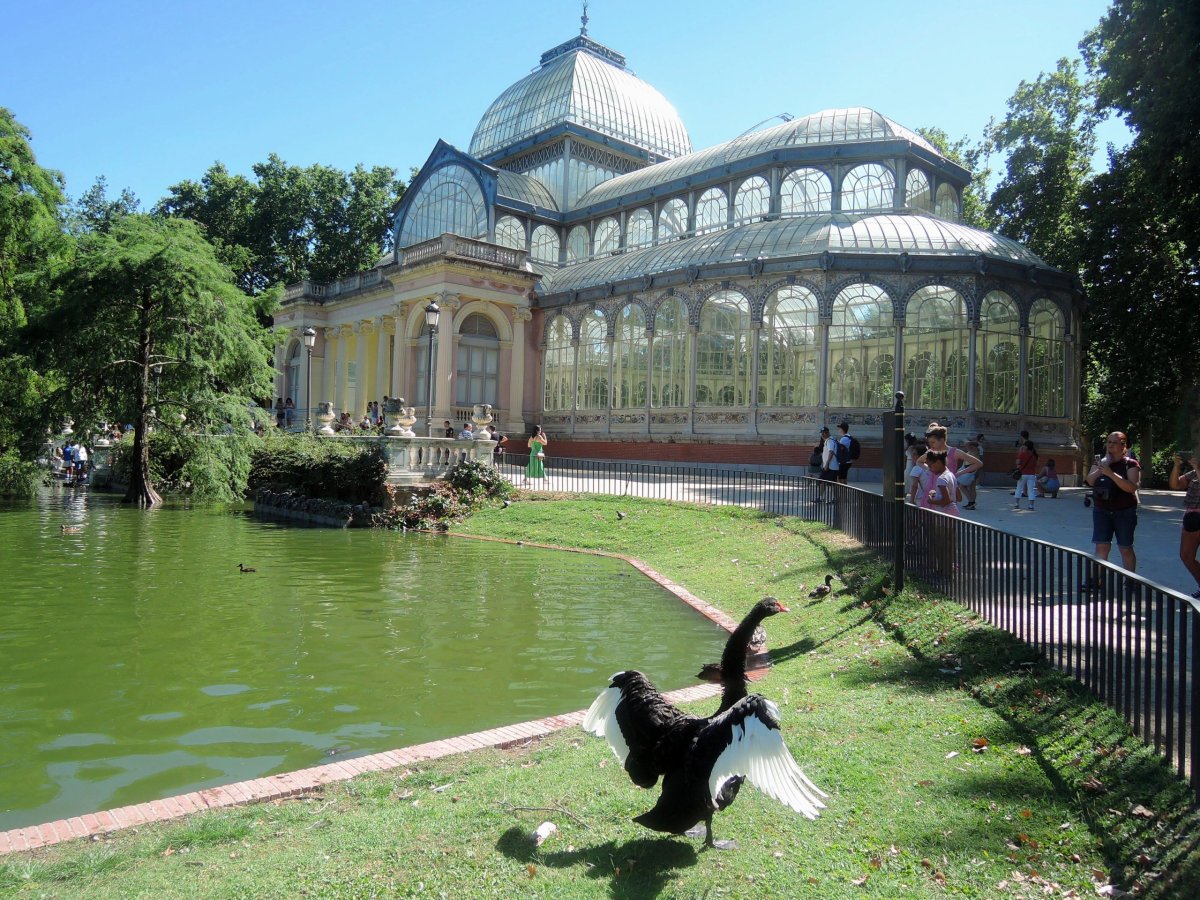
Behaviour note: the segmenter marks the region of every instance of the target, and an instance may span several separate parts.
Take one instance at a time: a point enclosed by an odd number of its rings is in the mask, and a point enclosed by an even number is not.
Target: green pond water
[[[0,831],[586,707],[615,671],[642,669],[664,690],[693,684],[700,663],[719,659],[725,633],[624,563],[604,558],[454,538],[356,530],[307,529],[253,518],[245,508],[192,509],[174,505],[147,512],[125,508],[111,495],[53,487],[32,503],[0,505],[0,730]],[[254,574],[240,574],[238,562],[258,568]],[[62,534],[63,524],[82,527],[78,533]]]

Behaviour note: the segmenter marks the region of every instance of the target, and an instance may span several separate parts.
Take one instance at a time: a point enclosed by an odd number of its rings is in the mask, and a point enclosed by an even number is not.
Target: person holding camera
[[[1194,453],[1186,459],[1192,470],[1181,474],[1181,465],[1186,460],[1184,454],[1175,454],[1169,480],[1169,487],[1173,490],[1186,490],[1184,500],[1184,515],[1182,523],[1179,553],[1181,561],[1198,584],[1198,590],[1191,595],[1193,599],[1200,599],[1200,562],[1197,558],[1200,547],[1200,453]]]
[[[1138,489],[1140,484],[1141,467],[1137,460],[1129,455],[1127,437],[1123,432],[1114,431],[1106,438],[1106,452],[1104,456],[1097,456],[1084,481],[1093,490],[1093,539],[1096,557],[1108,561],[1112,540],[1115,535],[1124,568],[1132,572],[1136,570],[1136,555],[1134,551],[1134,534],[1137,523]]]

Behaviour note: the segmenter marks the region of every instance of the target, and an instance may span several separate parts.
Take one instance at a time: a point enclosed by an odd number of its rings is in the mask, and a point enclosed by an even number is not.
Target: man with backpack
[[[836,459],[837,464],[835,474],[837,481],[844,484],[847,482],[848,474],[854,463],[859,458],[861,450],[859,443],[849,432],[850,427],[848,422],[844,421],[837,425],[840,434],[835,443]]]

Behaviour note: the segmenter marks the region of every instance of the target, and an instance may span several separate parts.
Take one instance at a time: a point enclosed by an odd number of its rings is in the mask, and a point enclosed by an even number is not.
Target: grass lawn
[[[1200,821],[1188,788],[1111,713],[1068,680],[1043,667],[1028,648],[978,622],[966,609],[911,586],[896,596],[886,586],[886,568],[862,549],[820,526],[746,511],[599,497],[546,499],[524,497],[507,509],[485,509],[459,528],[467,533],[630,554],[738,619],[762,596],[773,593],[793,609],[766,622],[774,666],[755,689],[780,704],[785,740],[807,774],[832,796],[821,819],[810,823],[749,787],[713,822],[717,838],[738,840],[738,851],[703,851],[698,840],[649,833],[629,820],[653,805],[656,794],[634,787],[603,743],[573,728],[521,748],[476,753],[330,786],[308,797],[235,809],[0,858],[0,894],[21,897],[338,897],[426,895],[436,897],[1095,897],[1136,890],[1139,897],[1200,897]],[[811,602],[807,594],[827,571],[838,574],[832,598]],[[539,848],[530,833],[546,819],[559,829]],[[694,709],[711,713],[716,700]]]

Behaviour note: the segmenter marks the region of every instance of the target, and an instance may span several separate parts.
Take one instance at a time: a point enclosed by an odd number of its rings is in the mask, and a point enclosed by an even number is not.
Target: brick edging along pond
[[[196,812],[297,796],[326,784],[343,781],[371,771],[385,771],[457,754],[483,749],[512,747],[561,729],[582,724],[586,709],[568,713],[311,767],[287,773],[263,777],[108,810],[0,832],[0,855],[23,851],[136,826],[169,820]],[[721,627],[731,632],[738,624],[723,612],[698,598],[636,559],[620,554],[519,541],[456,534],[451,536],[618,558],[625,561]],[[719,684],[703,684],[670,692],[665,695],[673,704],[712,698],[720,692]],[[752,679],[760,678],[764,671],[760,667],[749,673]]]

